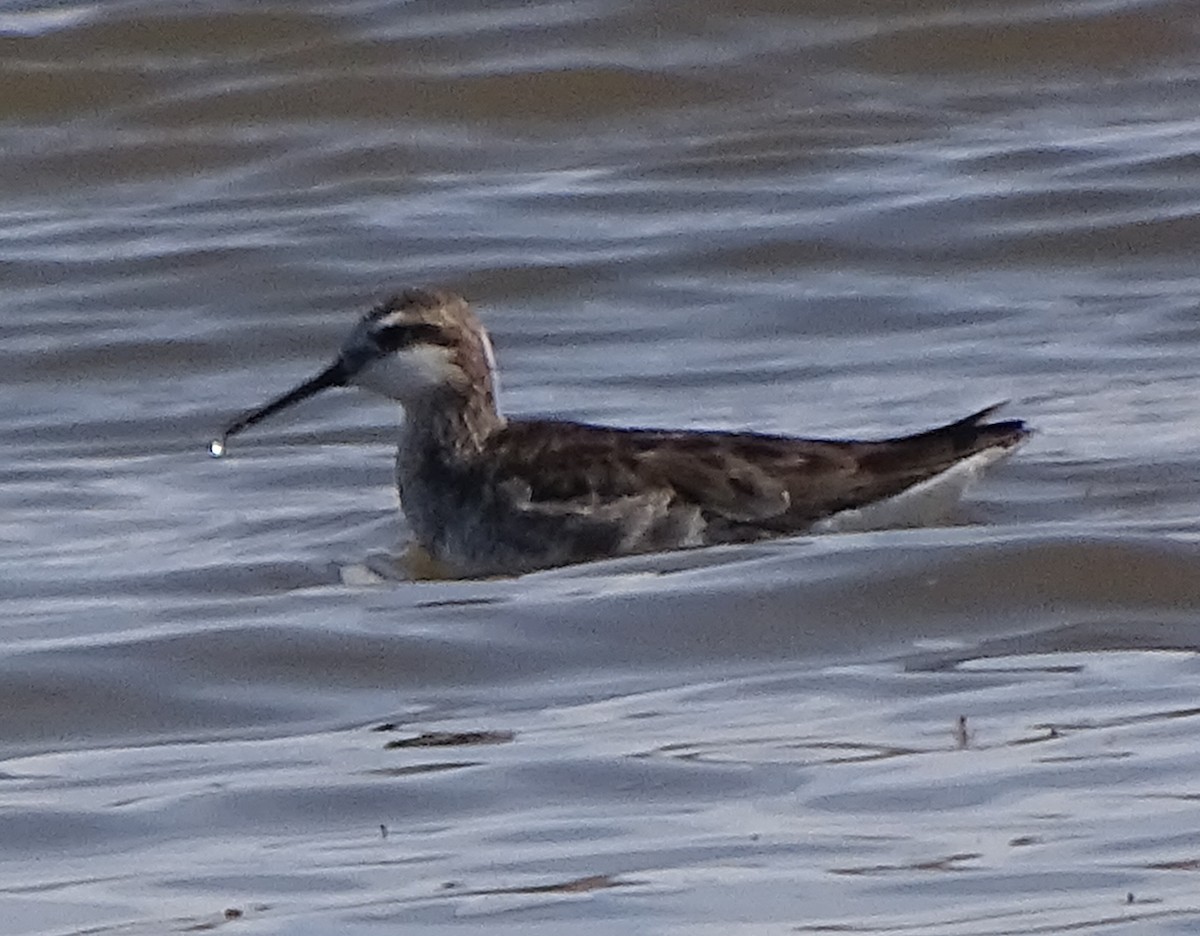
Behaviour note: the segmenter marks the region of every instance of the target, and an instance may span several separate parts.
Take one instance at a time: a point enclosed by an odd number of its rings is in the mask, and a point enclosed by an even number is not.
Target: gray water
[[[1197,697],[1200,591],[1200,274],[1200,35],[1192,2],[1038,0],[463,3],[128,3],[0,3],[0,445],[0,931],[6,934],[333,933],[917,933],[921,934],[1194,933],[1200,924],[1200,752]],[[973,491],[954,524],[635,558],[487,582],[410,582],[392,474],[395,407],[347,391],[328,394],[247,434],[218,462],[204,445],[229,418],[322,367],[360,311],[401,285],[442,285],[470,296],[495,336],[506,411],[616,423],[872,436],[927,428],[1004,398],[1039,434]]]

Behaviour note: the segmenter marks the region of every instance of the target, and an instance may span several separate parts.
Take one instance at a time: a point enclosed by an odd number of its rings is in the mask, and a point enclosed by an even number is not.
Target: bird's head
[[[451,292],[410,288],[386,300],[365,314],[347,337],[336,359],[324,370],[288,392],[239,418],[209,448],[215,454],[222,454],[227,438],[329,387],[356,386],[400,402],[408,411],[425,406],[450,407],[472,405],[495,410],[496,374],[494,354],[488,334],[463,298]]]

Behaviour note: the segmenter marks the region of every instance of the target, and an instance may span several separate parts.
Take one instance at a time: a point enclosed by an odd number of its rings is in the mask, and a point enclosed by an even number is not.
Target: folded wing
[[[759,434],[612,428],[575,423],[527,421],[510,423],[493,441],[489,454],[498,483],[517,484],[524,506],[531,511],[592,513],[599,522],[617,522],[628,512],[644,530],[652,530],[671,519],[678,528],[685,516],[701,518],[713,531],[708,542],[800,531],[826,516],[892,497],[983,450],[1015,448],[1029,433],[1021,421],[986,422],[998,407],[992,406],[953,423],[923,433],[876,441],[805,439]]]

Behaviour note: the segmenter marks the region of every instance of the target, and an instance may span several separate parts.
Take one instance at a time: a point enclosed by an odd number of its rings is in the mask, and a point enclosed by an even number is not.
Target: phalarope
[[[327,388],[355,385],[400,402],[406,412],[397,453],[397,483],[402,507],[418,544],[456,576],[510,574],[618,555],[754,540],[837,526],[838,517],[856,519],[942,485],[960,491],[984,466],[1008,454],[1029,435],[1021,420],[988,422],[997,405],[923,433],[875,441],[808,439],[744,432],[615,428],[567,421],[506,419],[496,407],[496,364],[489,336],[463,298],[450,292],[409,289],[373,308],[355,326],[334,362],[314,377],[233,422],[209,448],[220,456],[230,436]]]

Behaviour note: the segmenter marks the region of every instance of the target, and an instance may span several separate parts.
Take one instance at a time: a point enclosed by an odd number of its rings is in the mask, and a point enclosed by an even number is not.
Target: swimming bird
[[[333,363],[311,379],[231,423],[209,449],[220,456],[231,436],[329,387],[358,386],[401,403],[405,413],[396,462],[400,503],[418,545],[452,574],[467,577],[516,573],[614,556],[760,539],[848,525],[870,525],[872,509],[889,525],[914,523],[898,509],[929,498],[939,486],[956,494],[986,465],[1010,453],[1030,432],[1021,420],[990,422],[997,405],[920,434],[874,441],[806,439],[750,432],[621,428],[567,421],[506,419],[497,407],[495,358],[489,336],[464,299],[451,292],[411,288],[370,309],[353,328]]]

